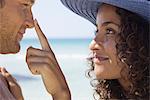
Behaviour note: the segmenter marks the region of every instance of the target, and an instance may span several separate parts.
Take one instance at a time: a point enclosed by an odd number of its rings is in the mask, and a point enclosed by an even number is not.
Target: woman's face
[[[115,38],[116,40],[116,35],[119,31],[120,23],[120,17],[116,12],[116,8],[112,6],[104,4],[103,4],[98,11],[96,23],[97,23],[97,29],[95,38],[91,41],[91,43],[89,47],[90,49],[93,53],[94,71],[95,74],[98,79],[116,79],[121,78],[120,72],[122,68],[122,67],[118,58],[117,59],[116,44]]]

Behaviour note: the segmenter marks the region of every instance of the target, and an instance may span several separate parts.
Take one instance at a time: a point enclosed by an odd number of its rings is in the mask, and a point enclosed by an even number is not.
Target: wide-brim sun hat
[[[97,11],[100,5],[104,3],[112,5],[117,7],[122,8],[137,14],[145,19],[150,22],[150,1],[148,0],[61,0],[61,1],[64,5],[75,13],[79,15],[84,18],[85,18],[91,22],[95,25],[96,25],[96,19]]]

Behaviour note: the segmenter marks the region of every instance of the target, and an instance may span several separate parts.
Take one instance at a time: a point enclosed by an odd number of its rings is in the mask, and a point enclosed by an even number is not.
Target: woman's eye
[[[112,29],[106,29],[106,33],[107,35],[110,34],[115,34],[115,31]]]

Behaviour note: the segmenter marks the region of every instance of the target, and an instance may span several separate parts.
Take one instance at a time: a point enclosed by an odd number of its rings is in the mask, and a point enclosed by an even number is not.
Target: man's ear
[[[5,0],[0,0],[0,9],[4,7],[5,5]]]

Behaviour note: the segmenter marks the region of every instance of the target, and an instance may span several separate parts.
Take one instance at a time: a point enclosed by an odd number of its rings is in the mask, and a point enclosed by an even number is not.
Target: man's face
[[[3,5],[1,9],[0,7],[0,54],[16,53],[19,52],[20,48],[20,42],[23,37],[23,35],[25,32],[26,28],[32,28],[33,26],[33,18],[31,10],[31,8],[34,2],[34,0],[0,0],[4,3],[1,4]]]

